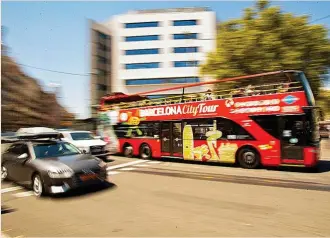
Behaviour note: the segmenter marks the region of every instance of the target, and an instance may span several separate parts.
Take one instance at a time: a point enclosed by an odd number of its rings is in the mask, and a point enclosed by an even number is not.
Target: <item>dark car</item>
[[[2,180],[7,179],[32,188],[36,196],[40,196],[48,193],[52,194],[65,192],[71,189],[83,186],[106,182],[107,178],[106,163],[99,159],[89,154],[84,154],[72,144],[55,139],[26,139],[26,138],[12,144],[5,152],[2,156],[1,167],[1,176]]]

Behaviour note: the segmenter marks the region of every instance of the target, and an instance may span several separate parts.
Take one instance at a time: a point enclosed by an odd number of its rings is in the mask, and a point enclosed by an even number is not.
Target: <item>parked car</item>
[[[3,153],[1,163],[1,180],[8,179],[31,188],[36,196],[41,196],[48,193],[53,194],[66,192],[71,189],[98,183],[105,183],[107,179],[106,163],[96,157],[89,154],[83,154],[80,150],[70,143],[56,139],[60,136],[58,132],[47,132],[45,133],[18,135],[19,141],[15,142]]]
[[[88,131],[62,131],[61,130],[60,135],[61,140],[72,143],[74,145],[80,149],[81,151],[85,151],[85,153],[89,153],[102,159],[107,160],[109,156],[111,153],[107,149],[107,143],[104,141],[99,137],[94,137],[92,133]]]

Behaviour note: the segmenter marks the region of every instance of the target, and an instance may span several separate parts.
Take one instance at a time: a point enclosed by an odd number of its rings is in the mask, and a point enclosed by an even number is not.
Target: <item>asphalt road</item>
[[[68,237],[151,236],[286,236],[330,236],[330,140],[323,142],[321,168],[320,173],[312,173],[296,168],[247,170],[231,166],[208,165],[197,163],[174,162],[169,160],[151,161],[114,157],[114,161],[109,163],[109,185],[105,187],[94,187],[87,190],[78,190],[63,196],[36,198],[27,190],[8,182],[2,184],[2,203],[15,210],[2,215],[2,231],[11,237],[21,236],[26,237],[47,237],[64,236]]]

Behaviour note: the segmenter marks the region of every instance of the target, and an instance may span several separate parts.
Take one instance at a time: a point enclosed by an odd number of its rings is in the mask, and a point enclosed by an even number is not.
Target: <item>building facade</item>
[[[92,104],[97,104],[100,96],[113,92],[120,92],[131,94],[193,83],[208,80],[199,76],[199,65],[206,60],[206,54],[216,48],[216,12],[203,8],[184,8],[182,9],[169,9],[136,11],[116,16],[104,23],[98,23],[92,22],[91,27],[91,61],[92,72],[91,85],[91,92]],[[202,91],[202,88],[191,88],[190,91]],[[180,92],[173,91],[168,94],[175,94]],[[100,37],[101,33],[107,36]],[[107,77],[101,77],[105,73]],[[106,72],[102,72],[105,68]]]
[[[1,131],[15,131],[23,127],[37,127],[42,126],[58,128],[70,124],[74,119],[74,115],[70,113],[57,102],[56,94],[44,92],[36,80],[23,73],[16,63],[9,56],[2,56],[1,61]]]

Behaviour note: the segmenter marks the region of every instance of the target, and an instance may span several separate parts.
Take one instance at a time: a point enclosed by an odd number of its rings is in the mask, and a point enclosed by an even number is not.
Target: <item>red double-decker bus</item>
[[[319,145],[320,139],[318,125],[318,112],[310,86],[303,72],[290,70],[259,74],[225,79],[209,82],[197,83],[141,93],[137,95],[126,95],[121,93],[103,97],[100,106],[100,124],[104,132],[109,131],[118,138],[118,151],[127,156],[139,156],[145,159],[153,158],[172,157],[188,160],[220,162],[225,163],[237,163],[245,168],[255,168],[260,165],[267,166],[278,166],[287,165],[296,166],[315,167],[319,159]]]

